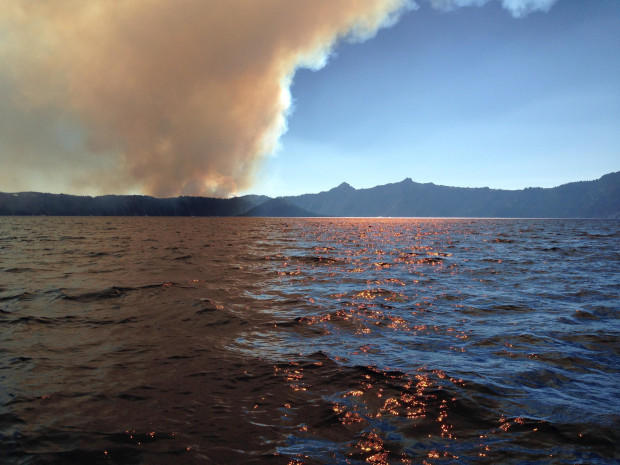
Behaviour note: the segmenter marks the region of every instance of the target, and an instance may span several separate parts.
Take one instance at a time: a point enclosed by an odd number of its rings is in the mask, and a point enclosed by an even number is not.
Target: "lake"
[[[389,464],[469,464],[618,463],[620,436],[620,220],[183,218],[113,217],[0,217],[0,462],[11,464]]]

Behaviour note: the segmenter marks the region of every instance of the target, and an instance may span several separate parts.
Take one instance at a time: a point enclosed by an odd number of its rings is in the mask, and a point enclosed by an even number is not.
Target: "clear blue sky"
[[[301,70],[296,73],[292,90],[294,106],[278,152],[264,163],[250,192],[271,195],[285,195],[326,190],[345,181],[358,188],[399,181],[410,176],[414,181],[450,185],[515,189],[531,186],[549,187],[576,180],[595,179],[608,172],[620,170],[620,0],[560,0],[547,12],[536,12],[516,20],[496,2],[449,12],[436,11],[421,1],[419,9],[404,16],[398,24],[363,43],[340,43],[325,68],[318,71]]]

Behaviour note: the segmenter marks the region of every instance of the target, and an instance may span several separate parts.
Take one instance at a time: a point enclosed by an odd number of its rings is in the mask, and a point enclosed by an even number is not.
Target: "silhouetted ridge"
[[[96,197],[25,192],[12,194],[0,193],[0,215],[39,215],[62,216],[233,216],[240,215],[257,205],[269,199],[269,197],[252,195],[227,199],[185,196],[173,198],[156,198],[147,196],[129,195],[108,195]]]
[[[484,188],[465,188],[416,183],[410,178],[406,178],[402,181],[366,189],[345,189],[336,188],[329,191],[284,198],[289,202],[321,215],[332,216],[371,216],[436,217],[587,217],[620,218],[620,172],[608,174],[595,181],[586,181],[571,183],[553,188],[529,188],[515,191]]]
[[[318,215],[292,204],[281,198],[268,200],[246,212],[243,216],[266,217],[314,217]]]
[[[503,190],[484,188],[466,188],[416,183],[410,177],[398,182],[365,189],[356,189],[344,182],[328,191],[274,199],[264,196],[250,195],[228,199],[197,197],[158,198],[134,195],[110,195],[95,197],[27,192],[10,194],[0,193],[0,215],[115,216],[341,216],[460,217],[545,217],[620,218],[620,172],[605,174],[599,180],[575,182],[552,188],[528,188],[520,190]]]
[[[330,192],[346,192],[355,191],[355,190],[351,185],[346,182],[342,182],[341,184],[336,187],[331,189]]]

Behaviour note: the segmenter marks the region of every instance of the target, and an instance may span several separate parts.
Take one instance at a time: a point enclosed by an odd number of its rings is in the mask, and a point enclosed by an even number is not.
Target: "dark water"
[[[255,219],[83,218],[0,218],[0,464],[225,464],[248,463],[289,464],[462,464],[618,463],[620,435],[620,221],[541,220]]]

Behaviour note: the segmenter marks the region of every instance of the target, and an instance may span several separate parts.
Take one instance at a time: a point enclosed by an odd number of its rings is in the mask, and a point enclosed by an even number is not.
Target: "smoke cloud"
[[[413,0],[180,0],[173,2],[166,0],[0,0],[0,191],[33,190],[84,192],[142,192],[161,196],[183,194],[228,195],[250,187],[257,164],[276,147],[279,136],[286,130],[286,119],[291,103],[289,88],[296,70],[301,67],[317,69],[326,64],[333,45],[340,39],[359,41],[372,37],[379,29],[394,24],[404,12],[418,7]],[[516,16],[550,8],[554,0],[502,0],[502,4]],[[485,4],[488,0],[430,0],[434,7],[444,9]]]
[[[510,11],[513,16],[518,18],[523,17],[535,11],[541,11],[545,12],[549,10],[557,0],[499,0],[504,8]],[[430,0],[433,7],[443,10],[449,11],[460,7],[475,6],[482,6],[493,0]]]
[[[0,148],[5,167],[0,174],[1,189],[32,184],[61,188],[69,182],[72,190],[113,191],[135,190],[160,195],[193,194],[230,194],[249,186],[258,160],[273,150],[284,128],[290,103],[289,86],[298,67],[323,67],[334,43],[341,38],[363,40],[373,36],[380,27],[392,24],[414,4],[405,0],[340,0],[336,1],[244,0],[117,0],[56,0],[52,1],[0,0],[0,99],[3,109],[0,119]]]

